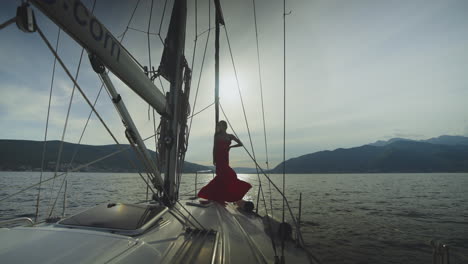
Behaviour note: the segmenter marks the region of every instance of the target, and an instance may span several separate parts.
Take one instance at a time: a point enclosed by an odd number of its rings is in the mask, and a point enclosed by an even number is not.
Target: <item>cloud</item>
[[[407,133],[406,133],[402,131],[400,132],[395,132],[392,137],[392,138],[397,137],[397,138],[414,139],[421,139],[425,138],[425,136],[421,134]]]
[[[468,133],[465,99],[468,95],[465,72],[468,59],[464,45],[468,40],[463,27],[467,23],[466,4],[461,1],[401,1],[389,2],[361,0],[344,3],[333,1],[297,1],[289,4],[293,14],[288,16],[286,114],[287,158],[321,150],[357,146],[388,137],[426,138],[447,134]],[[53,61],[53,57],[36,34],[21,33],[14,25],[0,31],[0,77],[2,81],[0,103],[2,129],[0,138],[20,138],[39,139],[43,137]],[[277,29],[282,27],[282,5],[279,1],[260,2],[257,6],[261,66],[266,123],[271,165],[282,161],[283,95],[282,35]],[[259,160],[264,159],[263,129],[253,14],[244,10],[251,10],[251,3],[226,2],[223,7],[238,77],[256,153]],[[244,142],[250,145],[225,35],[221,39],[221,103],[236,131]],[[211,164],[212,138],[214,127],[214,111],[212,107],[195,116],[186,160]],[[71,92],[72,84],[57,65],[50,121],[50,138],[60,138]],[[152,115],[148,121],[148,106],[119,80],[112,78],[143,137],[154,134]],[[214,102],[214,39],[211,33],[195,112]],[[115,34],[121,34],[134,4],[129,2],[111,6],[113,12],[103,9],[108,3],[97,3],[96,14]],[[77,92],[71,112],[67,140],[77,141],[90,109]],[[121,142],[126,142],[121,121],[105,91],[96,107]],[[144,65],[149,65],[146,34],[130,30],[124,43],[127,49]],[[100,83],[85,57],[78,82],[92,102]],[[73,74],[76,69],[81,48],[63,33],[59,52]],[[109,144],[113,141],[94,116],[84,141],[91,144]],[[205,33],[198,41],[190,102],[194,101],[205,43]],[[146,30],[148,18],[148,2],[144,2],[138,9],[131,27]],[[189,23],[187,35],[186,55],[191,65],[194,32],[192,25],[194,17],[193,3],[189,3]],[[55,42],[57,27],[37,11],[38,21],[51,42]],[[159,37],[151,36],[151,60],[154,67],[159,64],[162,48]],[[206,3],[199,3],[198,33],[208,28]],[[231,157],[234,166],[250,165],[245,153],[236,150]],[[3,22],[14,14],[16,4],[9,3],[0,13]],[[160,19],[152,19],[151,31],[158,31]],[[155,7],[154,16],[159,18],[163,9]],[[166,91],[170,85],[163,83]],[[166,22],[161,36],[165,34]],[[151,141],[147,146],[154,148]]]

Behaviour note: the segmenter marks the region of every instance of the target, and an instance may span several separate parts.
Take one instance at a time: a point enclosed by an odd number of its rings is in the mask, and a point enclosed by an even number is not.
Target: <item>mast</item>
[[[224,20],[219,0],[214,0],[215,6],[216,17],[215,26],[215,127],[219,120],[219,43],[220,25],[224,25]]]
[[[163,123],[168,123],[168,127],[165,132],[164,145],[167,150],[165,154],[166,163],[164,184],[165,200],[166,205],[173,205],[177,200],[178,196],[176,183],[176,179],[178,179],[182,169],[184,161],[185,153],[182,149],[184,148],[182,140],[184,139],[186,122],[186,108],[183,104],[188,104],[188,88],[186,82],[185,89],[185,94],[182,88],[184,81],[184,77],[189,71],[184,55],[187,6],[186,0],[175,0],[167,36],[165,40],[165,47],[159,68],[158,73],[170,82],[170,91],[168,95],[168,106],[172,114],[170,120],[165,120],[164,115],[161,121]]]

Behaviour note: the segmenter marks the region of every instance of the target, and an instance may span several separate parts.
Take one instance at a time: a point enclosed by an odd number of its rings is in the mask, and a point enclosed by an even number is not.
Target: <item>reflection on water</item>
[[[291,205],[293,212],[297,215],[299,194],[303,196],[302,221],[302,228],[308,247],[325,263],[432,263],[432,251],[428,244],[431,239],[441,240],[451,246],[451,263],[468,263],[468,174],[451,174],[435,173],[433,174],[333,174],[287,175],[286,195]],[[138,202],[146,199],[147,189],[138,174],[88,173],[75,173],[68,176],[67,199],[67,214],[72,214],[97,204],[109,202]],[[0,204],[0,219],[22,216],[33,217],[38,189],[34,188]],[[32,172],[0,172],[0,199],[38,181],[40,173]],[[57,196],[57,191],[61,184],[61,179],[42,185],[40,209],[42,216],[46,215]],[[281,218],[282,199],[266,181],[262,180],[263,191],[269,207],[269,188],[273,190],[274,195],[272,200],[275,217]],[[186,197],[194,195],[194,174],[186,174],[179,192]],[[254,186],[247,195],[247,199],[255,200],[258,190],[258,179],[256,174],[239,174],[240,179],[250,182]],[[212,178],[212,174],[198,174],[198,185],[199,189]],[[63,192],[58,198],[54,215],[60,215],[62,211]],[[272,175],[273,182],[281,188],[281,175]],[[263,206],[261,201],[260,206],[263,215]],[[52,177],[49,172],[45,177]]]

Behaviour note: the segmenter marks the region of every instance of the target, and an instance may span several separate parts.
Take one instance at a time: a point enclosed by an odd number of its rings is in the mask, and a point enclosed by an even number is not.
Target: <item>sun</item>
[[[220,102],[227,104],[225,103],[227,103],[231,104],[238,101],[239,96],[238,87],[235,77],[230,75],[224,75],[226,76],[221,76],[220,81],[219,92]]]

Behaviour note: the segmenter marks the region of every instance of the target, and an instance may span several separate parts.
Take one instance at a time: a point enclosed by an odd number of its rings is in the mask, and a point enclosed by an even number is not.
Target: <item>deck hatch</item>
[[[84,227],[99,228],[123,230],[128,230],[126,231],[143,229],[147,226],[150,225],[159,219],[158,215],[162,215],[168,208],[164,206],[143,204],[145,205],[126,204],[122,204],[119,203],[115,204],[107,204],[99,205],[90,209],[77,214],[59,222],[60,225]]]

